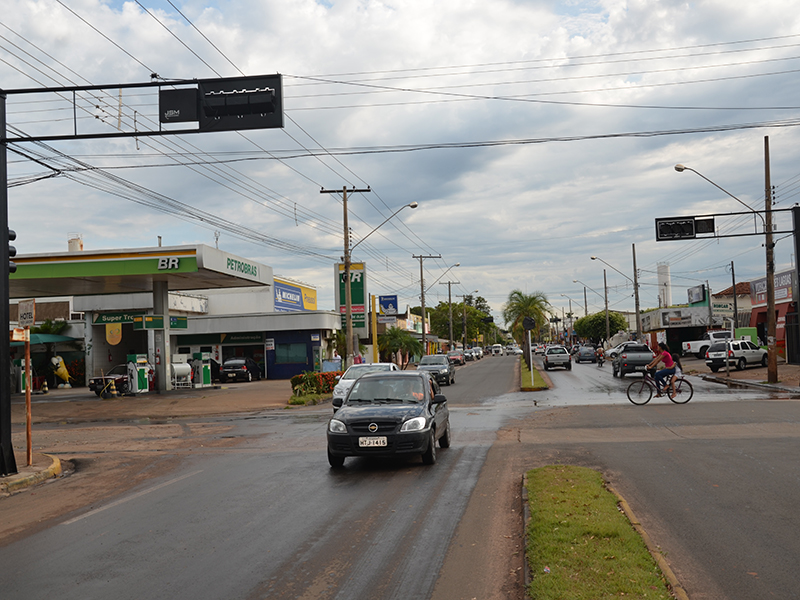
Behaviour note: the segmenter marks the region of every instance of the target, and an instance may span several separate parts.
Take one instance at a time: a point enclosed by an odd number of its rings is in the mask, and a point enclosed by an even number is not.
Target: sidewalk
[[[169,392],[152,393],[102,400],[87,388],[55,389],[46,394],[32,394],[31,409],[33,425],[47,423],[90,423],[94,422],[143,421],[162,422],[177,418],[200,417],[237,413],[255,413],[270,409],[285,409],[292,394],[289,380],[265,380],[254,382],[218,385],[211,388],[173,390]],[[18,473],[0,478],[0,496],[11,494],[62,474],[59,458],[34,452],[32,466],[28,467],[24,446],[14,448]],[[25,394],[13,394],[11,406],[12,430],[24,431],[26,420]]]
[[[741,371],[730,368],[730,376],[723,370],[713,374],[705,364],[705,361],[691,357],[685,357],[680,360],[684,368],[684,373],[701,377],[707,381],[739,387],[748,387],[762,389],[770,389],[778,391],[800,393],[800,365],[788,364],[779,358],[778,363],[778,383],[774,384],[767,383],[768,375],[766,367],[749,367]]]

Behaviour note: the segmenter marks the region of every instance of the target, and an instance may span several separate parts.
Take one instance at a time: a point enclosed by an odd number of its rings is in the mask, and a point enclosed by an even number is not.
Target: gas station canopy
[[[153,292],[155,281],[167,282],[167,289],[174,291],[273,285],[273,275],[271,267],[203,245],[133,249],[84,251],[16,256],[13,261],[17,264],[17,272],[9,275],[10,298],[39,298],[55,296],[72,296]]]

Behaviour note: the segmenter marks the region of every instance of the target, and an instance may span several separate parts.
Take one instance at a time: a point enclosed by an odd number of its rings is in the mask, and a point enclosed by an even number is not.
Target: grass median
[[[642,539],[618,505],[618,498],[606,488],[600,474],[589,468],[555,465],[532,470],[527,473],[528,503],[531,517],[527,525],[526,553],[532,576],[528,591],[529,597],[536,600],[594,600],[615,598],[672,599],[666,579]]]
[[[532,375],[524,359],[520,359],[520,386],[522,390],[530,390],[547,389],[548,385],[547,384],[539,372],[534,368]]]

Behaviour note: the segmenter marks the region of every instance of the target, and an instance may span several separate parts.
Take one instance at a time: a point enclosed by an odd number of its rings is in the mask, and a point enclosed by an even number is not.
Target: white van
[[[492,354],[495,355],[503,355],[503,347],[501,344],[497,343],[492,346]]]

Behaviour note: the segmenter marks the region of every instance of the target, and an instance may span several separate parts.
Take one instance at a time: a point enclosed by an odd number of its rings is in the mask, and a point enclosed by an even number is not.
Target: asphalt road
[[[439,452],[437,465],[426,467],[417,459],[390,463],[348,458],[343,472],[327,468],[324,430],[330,406],[164,424],[114,424],[127,432],[129,448],[102,463],[103,452],[74,444],[74,454],[87,462],[95,451],[98,464],[113,465],[120,488],[114,492],[89,494],[91,468],[79,469],[75,476],[0,501],[3,516],[34,515],[47,502],[63,502],[64,510],[0,540],[0,589],[4,598],[210,598],[350,598],[522,599],[522,520],[519,493],[523,471],[543,464],[572,463],[597,468],[625,496],[693,599],[796,598],[799,588],[800,539],[795,506],[800,488],[800,468],[796,461],[800,431],[800,404],[787,396],[732,390],[695,380],[695,397],[688,405],[674,405],[665,398],[633,407],[624,396],[629,379],[612,379],[610,366],[576,365],[572,371],[550,370],[553,389],[538,393],[514,392],[515,357],[491,357],[459,368],[455,386],[443,388],[451,410],[453,447]],[[53,425],[46,439],[106,435],[106,425],[95,424],[90,428]]]

